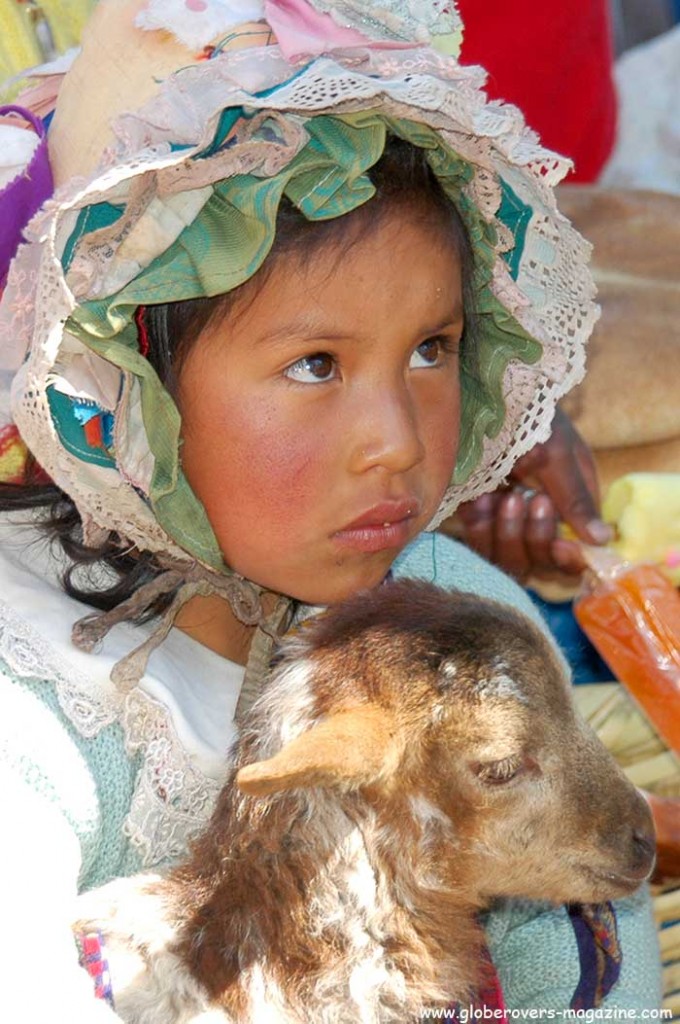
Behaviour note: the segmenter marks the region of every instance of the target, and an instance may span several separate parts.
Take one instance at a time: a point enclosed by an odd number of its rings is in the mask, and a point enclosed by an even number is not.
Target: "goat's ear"
[[[332,715],[290,742],[277,754],[270,759],[245,766],[237,772],[236,783],[243,792],[254,795],[263,795],[300,787],[337,786],[350,789],[387,779],[395,772],[405,746],[405,738],[392,713],[375,705],[368,705]]]

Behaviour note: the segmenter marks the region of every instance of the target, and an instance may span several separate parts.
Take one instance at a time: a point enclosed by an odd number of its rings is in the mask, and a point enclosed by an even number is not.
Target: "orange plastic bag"
[[[621,561],[611,552],[589,548],[586,553],[591,569],[589,588],[575,602],[574,611],[579,624],[615,675],[634,697],[660,735],[674,752],[680,756],[680,594],[659,568],[650,564],[631,565]]]

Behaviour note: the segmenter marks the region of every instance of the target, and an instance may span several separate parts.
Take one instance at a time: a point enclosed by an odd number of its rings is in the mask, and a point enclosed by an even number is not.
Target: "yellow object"
[[[457,31],[446,35],[434,36],[432,39],[432,47],[436,50],[448,56],[459,58],[463,39],[463,29]]]
[[[28,449],[19,435],[16,427],[12,423],[0,428],[0,483],[18,483],[22,482],[28,459]]]
[[[574,687],[574,697],[580,712],[590,724],[632,782],[661,797],[680,798],[680,761],[669,749],[631,698],[618,683],[582,685]],[[673,1015],[665,1020],[680,1021],[680,887],[676,878],[653,890],[655,915],[659,929],[658,933],[664,964],[664,996],[663,1007]]]
[[[0,4],[0,83],[26,69],[42,63],[78,44],[83,27],[94,5],[95,0],[3,0]],[[0,87],[0,92],[5,99],[5,91]]]
[[[657,563],[676,585],[680,585],[680,473],[633,473],[620,478],[611,485],[604,500],[602,510],[604,520],[616,527],[618,537],[611,545],[622,557],[631,562],[651,561]]]
[[[0,8],[0,77],[7,78],[30,66],[40,63],[44,59],[37,39],[28,9],[25,4],[20,4],[13,0],[7,0]]]

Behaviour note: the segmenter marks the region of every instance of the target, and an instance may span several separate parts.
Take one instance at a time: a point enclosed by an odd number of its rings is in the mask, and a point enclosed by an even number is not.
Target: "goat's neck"
[[[468,983],[474,978],[479,940],[472,901],[463,892],[462,864],[454,863],[455,848],[443,822],[422,802],[417,806],[403,794],[379,801],[358,794],[332,795],[320,789],[257,800],[240,796],[233,785],[224,789],[210,829],[196,847],[190,863],[173,875],[185,924],[180,951],[195,977],[236,1017],[245,1016],[244,975],[256,967],[286,1003],[303,1007],[302,1020],[316,1001],[326,1007],[347,1002],[349,990],[361,988],[374,1009],[364,1019],[377,1021],[404,1020],[404,1011],[416,1014],[422,1005],[438,1004],[468,995]],[[345,1019],[322,1013],[318,1020]],[[355,1009],[346,1019],[361,1020]]]

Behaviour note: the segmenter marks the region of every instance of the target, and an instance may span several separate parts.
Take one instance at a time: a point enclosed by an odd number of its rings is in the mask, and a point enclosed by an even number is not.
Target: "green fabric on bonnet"
[[[381,158],[389,132],[425,150],[430,166],[465,221],[475,255],[475,287],[478,322],[474,350],[463,354],[461,370],[462,394],[462,429],[455,481],[465,480],[480,459],[484,436],[494,437],[502,427],[505,413],[502,390],[504,370],[511,358],[530,363],[540,359],[541,349],[489,290],[495,256],[496,233],[462,191],[474,173],[472,166],[454,153],[431,127],[369,111],[337,116],[320,115],[304,122],[310,140],[278,174],[267,178],[243,173],[215,183],[210,197],[192,223],[184,229],[174,243],[113,296],[78,306],[67,326],[97,353],[140,378],[144,421],[155,462],[149,497],[158,522],[178,543],[212,566],[223,569],[223,561],[205,512],[187,484],[179,467],[180,415],[147,360],[139,354],[137,331],[132,317],[137,306],[226,293],[249,279],[261,267],[274,241],[277,211],[284,195],[310,220],[329,220],[359,208],[376,193],[366,171]]]

